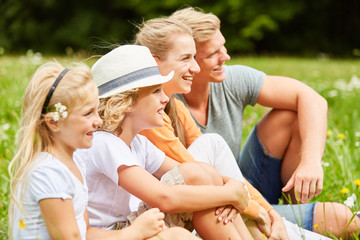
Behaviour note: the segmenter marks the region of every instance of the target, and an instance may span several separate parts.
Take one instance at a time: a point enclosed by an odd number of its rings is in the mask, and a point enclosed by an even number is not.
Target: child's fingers
[[[232,206],[225,206],[222,211],[219,215],[216,216],[218,216],[217,219],[219,222],[227,218],[232,209]],[[229,221],[228,219],[227,221]]]
[[[222,206],[217,208],[216,207],[215,215],[217,216],[222,213],[225,207],[226,206]]]
[[[143,213],[144,214],[146,214],[154,216],[154,217],[156,220],[160,220],[164,219],[165,216],[164,213],[159,210],[159,208],[152,208]]]
[[[236,218],[238,214],[238,213],[237,209],[233,208],[232,208],[228,215],[224,220],[224,224],[226,224],[230,222],[233,222]]]
[[[166,215],[162,212],[158,212],[157,215],[158,219],[157,217],[158,220],[163,220],[165,216]]]

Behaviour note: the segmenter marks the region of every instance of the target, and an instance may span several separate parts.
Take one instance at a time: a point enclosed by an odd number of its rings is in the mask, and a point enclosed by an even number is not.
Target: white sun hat
[[[172,79],[174,72],[170,72],[167,76],[162,76],[157,64],[150,51],[147,47],[138,45],[124,45],[116,48],[103,56],[95,62],[91,69],[92,71],[93,77],[99,89],[99,97],[103,98],[135,88],[156,85],[164,83]]]

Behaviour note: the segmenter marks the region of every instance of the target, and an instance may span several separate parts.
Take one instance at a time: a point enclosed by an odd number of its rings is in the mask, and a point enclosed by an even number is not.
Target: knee
[[[289,110],[275,109],[273,109],[270,114],[274,116],[272,117],[280,124],[284,126],[297,126],[298,121],[298,117],[297,112]]]
[[[324,227],[323,231],[330,232],[336,236],[339,237],[351,238],[351,237],[360,233],[360,221],[358,217],[354,215],[349,208],[344,205],[340,203],[331,202],[327,202],[323,204],[318,204],[316,211],[315,223],[320,223],[318,227]]]
[[[224,138],[220,135],[216,133],[206,133],[199,136],[199,139],[204,139],[204,142],[212,146],[212,148],[222,148],[226,146],[228,147],[228,146]]]
[[[222,185],[222,179],[219,173],[212,167],[209,164],[198,162],[194,163],[183,163],[178,166],[179,169],[185,181],[185,184],[190,185]]]
[[[194,235],[190,232],[184,228],[178,227],[171,227],[169,230],[171,231],[172,235],[171,239],[177,240],[190,239],[196,239]]]
[[[206,137],[212,139],[212,141],[217,142],[225,142],[225,141],[222,136],[216,133],[206,133],[204,134],[203,134],[199,137]]]
[[[344,237],[347,239],[352,239],[352,237],[357,236],[360,234],[360,221],[359,217],[356,216],[356,213],[353,213],[349,208],[342,204],[338,203],[336,204],[341,205],[342,210],[338,211],[342,213],[341,220],[342,224],[341,235],[340,237]]]
[[[289,110],[276,109],[272,109],[265,117],[261,119],[257,126],[257,131],[264,144],[264,136],[271,136],[272,138],[275,136],[280,137],[278,136],[285,137],[290,137],[291,135],[298,134],[299,130],[298,121],[298,116],[297,112]]]
[[[182,240],[185,239],[199,239],[189,231],[184,228],[178,227],[171,227],[160,233],[160,235],[164,237],[164,239]],[[157,237],[160,238],[160,237],[161,236]],[[151,239],[153,239],[152,237]]]

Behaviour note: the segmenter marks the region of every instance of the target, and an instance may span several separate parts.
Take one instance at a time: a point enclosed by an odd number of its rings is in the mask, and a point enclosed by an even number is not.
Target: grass
[[[325,177],[323,193],[313,200],[343,202],[353,194],[359,199],[359,186],[355,180],[360,178],[360,103],[359,99],[360,89],[360,60],[350,59],[309,59],[285,57],[240,57],[231,59],[230,64],[244,64],[261,70],[270,75],[281,75],[295,78],[309,85],[327,99],[329,107],[328,118],[328,137],[323,162]],[[14,141],[20,115],[21,99],[30,77],[38,66],[46,60],[53,60],[54,57],[45,57],[29,52],[23,56],[0,56],[0,100],[1,104],[0,121],[0,239],[7,239],[7,210],[9,195],[7,166],[15,151]],[[255,124],[268,109],[256,106],[246,108],[243,136],[246,136]],[[84,61],[86,58],[72,57],[55,57],[57,61],[64,64],[74,61]],[[360,207],[360,201],[356,200],[352,209],[355,213]],[[93,61],[85,61],[90,65]]]

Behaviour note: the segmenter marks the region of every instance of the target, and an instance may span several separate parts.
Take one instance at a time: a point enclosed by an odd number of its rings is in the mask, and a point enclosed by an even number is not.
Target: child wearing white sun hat
[[[147,208],[156,207],[165,213],[165,225],[185,227],[190,230],[196,229],[197,233],[204,238],[212,236],[221,239],[252,239],[240,216],[236,218],[238,212],[246,208],[248,200],[248,193],[242,182],[219,175],[216,170],[206,163],[191,163],[181,164],[168,157],[143,136],[137,135],[139,131],[149,128],[160,127],[164,125],[162,114],[169,97],[163,93],[162,83],[169,81],[174,76],[172,72],[165,76],[161,76],[155,60],[148,49],[144,46],[130,45],[124,45],[113,50],[99,59],[92,67],[92,71],[99,90],[100,101],[99,114],[104,123],[94,135],[93,145],[89,150],[79,150],[80,156],[86,161],[89,192],[89,208],[90,225],[98,227],[111,229],[118,228],[131,224],[133,217]],[[226,224],[216,221],[215,210],[217,206],[231,205],[234,209],[229,215],[230,221]],[[132,201],[135,199],[132,194],[143,201],[138,212],[134,213]]]
[[[102,98],[107,97],[116,93],[123,92],[134,88],[151,86],[164,83],[170,80],[173,76],[173,72],[171,72],[166,76],[162,76],[155,60],[147,47],[132,45],[125,45],[114,49],[104,56],[99,59],[93,66],[91,70],[93,74],[95,82],[97,83],[99,90],[99,97]]]

